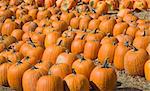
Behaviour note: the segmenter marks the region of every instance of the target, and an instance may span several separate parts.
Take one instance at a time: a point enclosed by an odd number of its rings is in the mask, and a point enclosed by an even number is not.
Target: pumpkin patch
[[[144,17],[142,18],[136,14],[141,12],[150,13],[150,0],[1,0],[0,3],[0,91],[1,91],[1,86],[6,86],[16,91],[117,91],[123,86],[122,84],[127,84],[136,85],[125,81],[118,86],[118,81],[120,81],[120,76],[118,73],[120,72],[132,78],[139,77],[144,79],[150,82],[150,20]],[[125,87],[125,91],[127,91]]]

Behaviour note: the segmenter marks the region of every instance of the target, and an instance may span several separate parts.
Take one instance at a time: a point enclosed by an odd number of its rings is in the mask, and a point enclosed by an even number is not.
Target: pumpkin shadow
[[[70,91],[70,90],[65,80],[63,80],[64,90],[65,91]]]
[[[127,87],[123,87],[121,88],[117,88],[116,91],[144,91],[136,88]]]
[[[100,89],[95,85],[96,84],[91,81],[90,82],[90,91],[100,91]]]

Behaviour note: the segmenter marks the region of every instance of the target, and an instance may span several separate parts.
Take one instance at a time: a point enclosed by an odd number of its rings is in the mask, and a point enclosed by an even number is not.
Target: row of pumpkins
[[[49,8],[45,7],[36,7],[44,5],[44,0],[34,0],[36,1],[40,1],[40,3],[34,4],[33,0],[25,0],[22,4],[22,0],[1,0],[0,9],[0,74],[0,85],[5,86],[9,86],[13,89],[17,91],[85,91],[89,91],[90,89],[105,91],[111,91],[115,90],[116,86],[117,77],[116,72],[118,70],[124,70],[127,74],[135,76],[145,76],[146,80],[150,80],[150,62],[149,58],[150,54],[150,21],[145,19],[140,19],[131,12],[130,8],[126,9],[121,9],[116,16],[112,15],[106,14],[108,10],[105,11],[106,7],[101,7],[98,9],[100,12],[95,11],[91,5],[84,4],[80,4],[74,9],[64,11],[59,8],[54,6]],[[56,0],[69,3],[72,7],[71,1],[74,2],[77,0]],[[82,0],[84,3],[90,1],[99,1],[97,0]],[[55,0],[45,0],[45,1],[55,2]],[[145,0],[140,0],[147,2],[146,6],[150,4]],[[16,3],[9,4],[13,2]],[[105,0],[110,1],[112,0]]]

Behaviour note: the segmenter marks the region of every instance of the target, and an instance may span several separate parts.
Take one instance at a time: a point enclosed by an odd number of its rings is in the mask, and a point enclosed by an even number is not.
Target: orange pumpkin
[[[144,76],[144,66],[145,62],[148,60],[148,56],[149,57],[147,52],[145,51],[147,50],[142,49],[138,49],[134,47],[133,48],[133,49],[128,51],[125,55],[124,58],[124,64],[125,72],[129,74],[129,75],[138,76]]]
[[[55,64],[50,68],[49,73],[50,74],[61,77],[62,80],[64,78],[71,73],[71,71],[72,71],[70,66],[66,64],[62,63],[58,64]],[[65,69],[65,70],[64,71],[64,69]]]
[[[98,88],[94,90],[101,91],[113,91],[117,88],[116,87],[117,76],[115,71],[114,68],[110,67],[109,67],[108,63],[107,63],[108,59],[106,59],[107,61],[104,61],[106,62],[102,65],[103,66],[99,65],[93,69],[92,73],[91,71],[90,79],[91,85],[94,89],[94,87]]]
[[[144,71],[146,80],[150,81],[150,70],[149,72],[150,66],[149,67],[150,63],[150,60],[149,60],[145,63],[144,67]]]

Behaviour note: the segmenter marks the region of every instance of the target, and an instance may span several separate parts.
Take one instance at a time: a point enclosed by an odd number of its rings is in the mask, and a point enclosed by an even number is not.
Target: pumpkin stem
[[[139,50],[135,47],[133,46],[131,46],[134,51],[138,51]]]
[[[85,60],[83,56],[81,55],[77,55],[77,58],[81,60],[81,62]]]
[[[63,40],[61,40],[55,45],[60,46]]]
[[[108,34],[106,36],[110,38],[111,37],[112,37],[114,36],[110,33],[106,33]]]
[[[21,60],[17,62],[17,66],[18,65],[22,64]]]
[[[65,51],[68,55],[70,52],[67,48]]]
[[[13,62],[12,61],[8,59],[7,61],[9,62]]]
[[[106,58],[104,61],[104,65],[103,63],[102,68],[109,68],[109,63],[108,62],[109,58]]]
[[[85,36],[85,35],[86,34],[82,35],[80,39],[83,40]]]
[[[113,41],[112,44],[115,45],[118,43],[115,41]]]
[[[76,74],[76,73],[75,69],[72,69],[72,72],[75,76]]]
[[[143,36],[146,36],[146,32],[144,30]]]
[[[129,47],[129,42],[127,41],[123,44],[127,47]]]
[[[31,70],[39,69],[37,67],[33,66],[32,65]]]
[[[26,60],[30,60],[28,59],[31,57],[27,56],[25,58]]]

